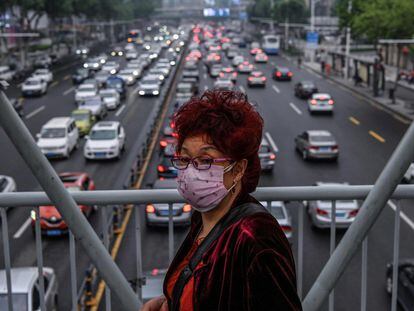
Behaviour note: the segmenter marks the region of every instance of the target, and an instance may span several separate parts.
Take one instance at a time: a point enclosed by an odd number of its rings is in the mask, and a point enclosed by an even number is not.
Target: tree
[[[274,15],[277,20],[283,22],[287,20],[290,22],[294,22],[301,23],[305,22],[309,15],[309,13],[306,7],[304,0],[284,0],[275,5],[274,11]]]

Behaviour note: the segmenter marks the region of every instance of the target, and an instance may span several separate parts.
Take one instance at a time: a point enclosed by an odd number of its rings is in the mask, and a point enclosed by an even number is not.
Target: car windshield
[[[40,83],[40,81],[38,80],[28,80],[24,83],[27,85],[39,85]]]
[[[122,88],[122,82],[118,80],[109,80],[106,82],[107,86],[107,87],[114,88]]]
[[[79,75],[83,75],[88,73],[88,71],[84,69],[79,69],[75,72]]]
[[[91,140],[111,140],[116,138],[116,131],[114,130],[92,130],[90,137]]]
[[[314,88],[315,86],[313,83],[309,82],[303,82],[302,85],[304,88]]]
[[[142,83],[140,84],[146,85],[150,85],[157,84],[160,82],[156,80],[144,80],[140,82]]]
[[[100,93],[100,96],[104,98],[110,98],[115,97],[115,94],[111,92],[104,92]]]
[[[95,88],[89,87],[83,87],[79,89],[79,91],[84,92],[94,92],[96,91]]]
[[[67,186],[69,187],[65,187],[69,192],[80,191],[80,188],[77,186]]]
[[[269,153],[270,151],[270,147],[267,145],[261,145],[259,151],[259,153]]]
[[[269,43],[277,43],[278,42],[276,38],[268,38],[267,41]]]
[[[15,293],[13,294],[12,295],[12,301],[13,309],[16,310],[28,310],[28,304],[27,306],[28,298],[26,293]],[[0,296],[0,311],[7,311],[8,309],[8,298],[7,293],[1,293]]]
[[[334,140],[332,136],[328,135],[313,135],[309,137],[312,142],[333,142]]]
[[[183,93],[188,92],[186,93],[191,92],[191,84],[178,84],[177,88],[177,92]]]
[[[46,128],[41,130],[41,138],[64,138],[66,134],[66,129],[64,128]]]
[[[94,99],[90,100],[86,100],[83,105],[88,106],[96,106],[101,105],[101,101],[98,99]]]
[[[70,116],[76,121],[90,120],[89,119],[89,114],[85,113],[75,113]]]

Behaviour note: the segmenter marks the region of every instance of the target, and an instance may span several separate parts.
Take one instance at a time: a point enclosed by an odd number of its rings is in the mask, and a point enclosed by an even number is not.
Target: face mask
[[[234,163],[224,168],[223,166],[213,165],[207,170],[198,170],[191,165],[188,166],[187,169],[178,171],[178,190],[182,197],[196,210],[200,212],[207,212],[215,208],[234,187],[236,184],[235,182],[229,190],[224,186],[223,175],[234,167],[235,163]]]

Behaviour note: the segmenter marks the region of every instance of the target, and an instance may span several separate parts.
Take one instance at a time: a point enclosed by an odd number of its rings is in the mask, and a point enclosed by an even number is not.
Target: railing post
[[[394,225],[393,257],[392,286],[391,311],[397,311],[397,303],[398,285],[398,281],[399,259],[399,250],[400,228],[400,217],[401,205],[398,199],[395,204],[396,206]]]
[[[9,244],[8,226],[6,208],[1,206],[0,210],[2,226],[3,245],[4,253],[5,268],[7,288],[8,304],[8,309],[9,311],[13,311],[12,296],[11,272],[10,247]]]
[[[108,218],[107,211],[107,206],[102,206],[98,208],[99,210],[101,221],[101,226],[103,242],[106,249],[109,250],[109,243],[108,226],[107,222]],[[110,311],[111,309],[111,291],[109,287],[105,287],[105,309],[106,311]]]
[[[304,213],[305,205],[303,204],[299,206],[298,215],[298,261],[297,270],[298,286],[297,284],[299,298],[302,299],[303,273],[303,241]]]
[[[368,249],[368,235],[364,240],[362,244],[362,261],[361,290],[361,311],[365,311],[366,310],[367,302],[367,269]]]
[[[331,214],[330,235],[330,255],[331,257],[335,249],[336,239],[336,200],[332,200],[331,203]],[[334,309],[334,289],[332,289],[329,295],[329,311],[333,311]]]
[[[136,270],[137,276],[136,274],[137,280],[136,292],[139,298],[142,302],[142,286],[146,284],[145,283],[143,279],[142,266],[142,255],[141,234],[140,211],[138,206],[135,206],[135,229],[136,251]]]
[[[42,245],[40,220],[39,207],[35,207],[35,216],[36,214],[35,223],[35,230],[36,250],[37,264],[38,268],[39,280],[39,285],[40,307],[42,311],[46,311],[44,298],[45,294],[44,288],[43,267]]]
[[[376,221],[384,207],[396,188],[414,158],[414,149],[411,144],[414,140],[414,121],[410,126],[395,150],[392,155],[363,204],[355,220],[347,231],[310,290],[303,303],[303,309],[306,311],[314,311],[319,310],[332,289],[335,285],[358,249],[360,244],[366,237],[371,228]]]
[[[70,264],[71,286],[71,295],[72,311],[77,311],[78,307],[77,306],[77,279],[76,258],[76,248],[75,239],[71,231],[69,231],[69,248]]]
[[[80,241],[84,249],[104,280],[117,296],[121,302],[123,310],[136,311],[140,306],[140,302],[122,273],[110,256],[93,229],[84,216],[70,194],[64,187],[58,176],[49,162],[41,152],[37,146],[32,136],[8,100],[4,92],[0,90],[0,123],[6,133],[40,184],[63,218],[65,222],[78,240]]]
[[[169,263],[171,263],[173,259],[174,255],[174,233],[173,214],[173,203],[169,203],[168,205],[169,215],[168,231],[169,239]]]

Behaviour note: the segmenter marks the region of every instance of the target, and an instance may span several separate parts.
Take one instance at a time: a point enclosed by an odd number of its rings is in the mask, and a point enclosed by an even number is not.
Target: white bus
[[[262,41],[262,48],[266,54],[275,55],[276,55],[279,53],[280,45],[280,36],[276,35],[264,35]]]

